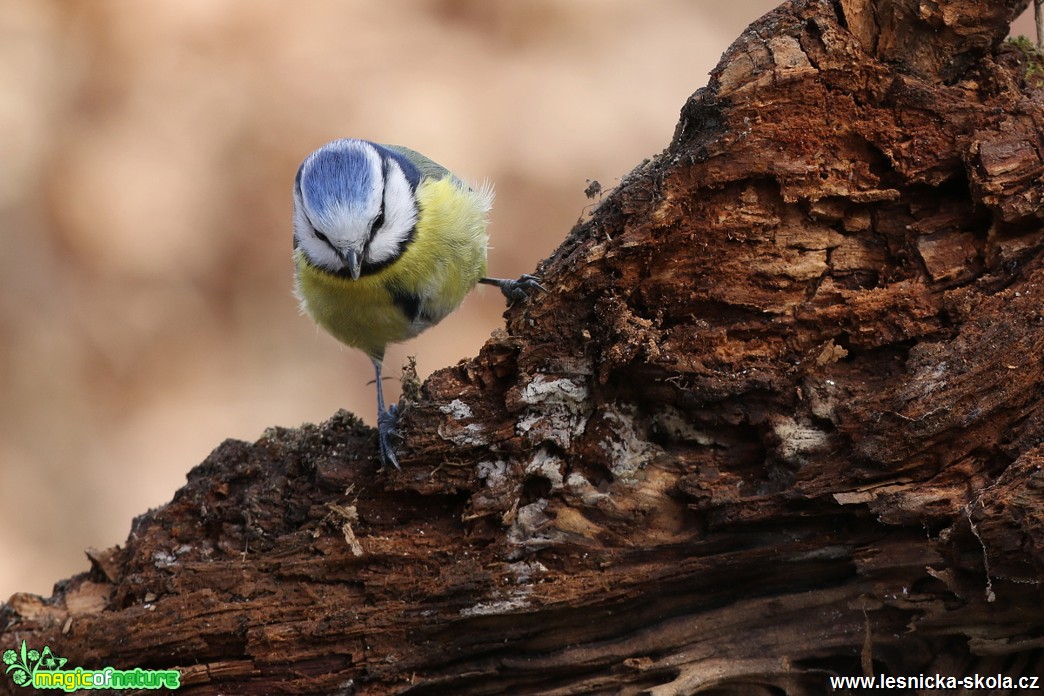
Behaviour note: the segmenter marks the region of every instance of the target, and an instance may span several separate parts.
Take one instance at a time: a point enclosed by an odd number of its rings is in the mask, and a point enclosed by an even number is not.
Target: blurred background
[[[775,5],[776,0],[717,3],[682,0],[535,0],[503,4],[474,0],[306,0],[156,0],[144,4],[117,0],[0,0],[0,553],[0,600],[19,590],[49,595],[54,582],[88,568],[83,549],[123,544],[134,516],[169,500],[189,469],[226,437],[255,440],[267,426],[321,422],[343,407],[373,423],[375,407],[369,359],[336,343],[299,312],[291,293],[291,185],[298,164],[312,149],[333,138],[352,136],[414,147],[472,182],[490,178],[498,188],[491,229],[490,274],[508,278],[533,270],[585,213],[588,178],[610,189],[632,168],[668,145],[681,106],[745,26]],[[407,355],[416,355],[421,376],[475,354],[501,320],[504,302],[495,288],[473,293],[458,312],[415,341],[390,349],[385,372],[396,377]],[[1023,15],[1014,33],[1033,35],[1029,17]],[[387,381],[388,396],[398,398],[398,380]]]

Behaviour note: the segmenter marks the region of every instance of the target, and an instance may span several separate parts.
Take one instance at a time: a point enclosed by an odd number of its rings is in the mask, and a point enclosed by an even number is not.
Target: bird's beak
[[[361,271],[362,259],[358,252],[353,249],[350,249],[343,253],[338,250],[338,255],[342,261],[348,268],[354,281],[360,278]]]

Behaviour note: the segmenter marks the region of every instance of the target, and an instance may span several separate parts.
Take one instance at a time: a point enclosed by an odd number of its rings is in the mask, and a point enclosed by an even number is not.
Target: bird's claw
[[[399,438],[398,429],[399,414],[397,405],[393,404],[385,410],[379,412],[377,416],[378,436],[381,461],[385,464],[391,463],[396,469],[401,469],[391,443],[391,438]]]
[[[524,274],[516,280],[508,279],[483,279],[484,281],[498,286],[507,300],[510,306],[528,299],[531,292],[538,291],[546,293],[547,291],[540,283],[541,277],[529,274]]]

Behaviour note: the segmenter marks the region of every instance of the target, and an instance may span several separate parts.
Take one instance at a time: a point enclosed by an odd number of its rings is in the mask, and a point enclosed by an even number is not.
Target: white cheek
[[[341,270],[343,265],[341,261],[328,245],[316,238],[310,224],[303,212],[301,204],[298,199],[295,206],[294,215],[295,238],[298,246],[303,252],[308,260],[315,265],[335,272]]]
[[[403,244],[408,238],[416,223],[417,216],[414,195],[400,169],[396,166],[390,168],[385,185],[385,220],[381,229],[370,242],[366,259],[373,263],[380,263],[393,259],[401,253]]]
[[[304,253],[306,257],[312,264],[326,269],[332,272],[337,272],[343,270],[343,264],[341,261],[326,244],[312,237],[299,241],[299,247]]]

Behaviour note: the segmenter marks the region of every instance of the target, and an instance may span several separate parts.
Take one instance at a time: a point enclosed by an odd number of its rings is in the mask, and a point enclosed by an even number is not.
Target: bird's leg
[[[397,405],[393,404],[386,409],[384,400],[382,384],[382,362],[374,358],[373,363],[375,370],[378,408],[377,419],[379,445],[381,461],[385,464],[390,463],[398,470],[400,467],[390,442],[391,437],[397,437],[398,413]]]
[[[510,306],[518,302],[527,300],[531,291],[548,292],[540,283],[540,277],[534,275],[524,274],[517,279],[481,278],[478,282],[499,287],[506,298]]]

